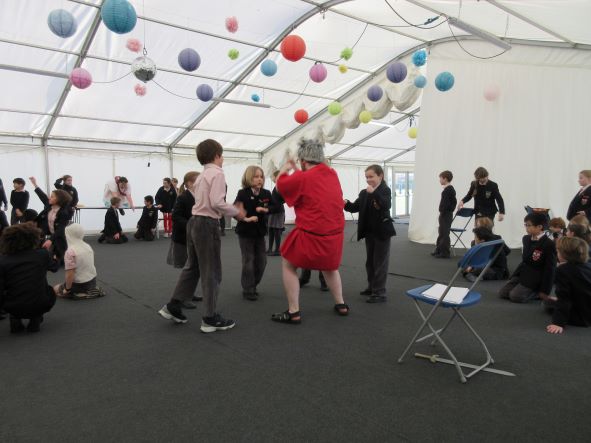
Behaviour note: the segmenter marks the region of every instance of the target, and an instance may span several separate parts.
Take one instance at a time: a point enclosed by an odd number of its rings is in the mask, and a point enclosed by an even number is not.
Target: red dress
[[[296,228],[288,235],[281,248],[281,255],[295,267],[306,269],[331,271],[338,269],[342,258],[344,231],[343,194],[337,174],[333,169],[322,163],[306,171],[295,171],[292,175],[281,175],[276,184],[279,192],[289,206],[294,207],[296,215]]]

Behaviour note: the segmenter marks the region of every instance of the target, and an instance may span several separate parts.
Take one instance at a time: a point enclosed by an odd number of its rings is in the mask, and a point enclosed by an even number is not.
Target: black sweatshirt
[[[162,185],[162,187],[160,187],[155,196],[156,206],[161,205],[160,211],[164,213],[171,213],[173,210],[175,202],[177,195],[175,190],[172,186],[167,192]]]
[[[236,232],[239,236],[252,238],[255,237],[264,237],[267,233],[266,213],[262,213],[256,212],[256,208],[259,207],[270,208],[272,196],[269,190],[262,188],[257,197],[253,192],[251,188],[247,188],[239,190],[234,203],[242,202],[247,217],[256,216],[258,217],[258,222],[252,222],[238,221],[236,228]]]
[[[567,324],[579,326],[587,326],[591,325],[591,264],[565,263],[559,265],[556,271],[556,289],[557,303],[552,315],[552,323],[563,327]]]
[[[456,193],[455,188],[451,185],[447,185],[443,190],[441,194],[441,198],[439,206],[439,212],[453,212],[457,204]]]
[[[382,223],[385,218],[390,218],[391,198],[391,190],[383,180],[378,187],[370,195],[365,189],[360,192],[358,198],[353,202],[347,201],[344,206],[345,210],[352,213],[359,212],[358,229],[358,240],[365,238],[368,234],[372,234],[383,240],[389,239],[390,236],[381,232]]]
[[[195,203],[193,195],[190,191],[186,190],[177,197],[172,214],[172,241],[176,243],[186,244],[187,228],[187,224],[192,215],[192,209]]]
[[[0,178],[0,204],[2,204],[5,206],[7,206],[8,202],[7,198],[3,184],[2,180]]]
[[[499,190],[498,186],[495,182],[488,180],[485,185],[480,185],[477,181],[473,181],[467,194],[462,200],[465,204],[474,197],[474,210],[477,216],[486,216],[493,219],[497,212],[505,214],[504,202]]]
[[[115,234],[123,232],[119,221],[117,209],[111,207],[106,211],[105,217],[104,230],[100,232],[104,233],[104,235],[108,237],[113,237]]]
[[[63,257],[67,249],[67,243],[65,235],[65,229],[68,225],[71,217],[69,207],[61,207],[57,212],[54,222],[54,232],[52,234],[49,228],[49,221],[48,217],[49,213],[52,209],[47,196],[39,187],[35,188],[35,192],[45,207],[38,215],[35,221],[46,236],[48,236],[54,245],[57,254],[60,259]]]
[[[526,287],[531,289],[536,292],[541,292],[549,295],[554,282],[554,277],[557,261],[556,252],[556,248],[553,241],[544,234],[539,240],[532,240],[531,236],[527,235],[522,238],[523,246],[522,261],[512,275],[519,277],[519,283]]]
[[[29,195],[28,191],[18,192],[14,190],[11,192],[10,203],[14,209],[18,209],[24,212],[28,208],[29,200]]]
[[[285,212],[284,205],[285,202],[283,198],[279,192],[276,187],[274,187],[272,193],[272,199],[271,204],[269,208],[269,213],[274,213],[276,214]]]
[[[137,229],[155,229],[157,225],[158,221],[158,209],[154,206],[150,207],[144,206],[142,212],[142,214],[137,224]]]
[[[569,220],[575,216],[576,216],[578,212],[583,211],[588,219],[591,220],[591,186],[588,186],[582,193],[578,192],[574,197],[569,205],[567,213],[567,219]]]
[[[62,178],[60,178],[55,181],[54,185],[56,189],[60,189],[65,191],[69,193],[72,198],[72,199],[69,204],[72,208],[76,207],[77,206],[79,201],[78,194],[78,193],[75,187],[68,185],[64,183]]]

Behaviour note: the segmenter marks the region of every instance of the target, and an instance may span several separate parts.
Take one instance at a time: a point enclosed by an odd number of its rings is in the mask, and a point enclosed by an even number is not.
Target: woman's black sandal
[[[272,314],[271,320],[282,323],[299,324],[301,323],[301,317],[300,310],[294,313],[290,313],[288,310],[283,312],[279,313]]]
[[[349,313],[350,309],[348,305],[343,303],[344,304],[335,304],[334,309],[337,314],[341,316],[347,316]]]

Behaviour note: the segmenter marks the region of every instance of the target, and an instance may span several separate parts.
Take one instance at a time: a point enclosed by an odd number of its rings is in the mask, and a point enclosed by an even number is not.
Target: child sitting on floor
[[[157,227],[158,221],[158,211],[154,204],[154,199],[150,194],[144,197],[144,207],[140,218],[137,224],[137,230],[134,236],[138,240],[142,239],[148,241],[153,241]]]
[[[495,260],[491,265],[483,277],[482,280],[503,280],[509,278],[509,272],[507,262],[507,256],[512,251],[503,243],[501,251]],[[474,244],[477,244],[490,241],[502,239],[501,236],[493,234],[490,229],[483,227],[479,227],[472,230],[475,235]],[[464,277],[469,281],[474,282],[481,273],[483,269],[475,269],[471,267],[467,267],[463,273]],[[486,217],[479,220],[487,219]]]
[[[559,218],[554,218],[550,220],[549,225],[549,229],[551,236],[555,241],[562,237],[566,234],[566,223],[562,218],[558,217]]]
[[[90,245],[83,241],[84,233],[83,227],[79,224],[71,224],[65,228],[65,234],[68,246],[64,257],[65,269],[65,282],[59,285],[54,286],[53,289],[58,297],[77,299],[82,299],[95,298],[104,296],[104,292],[96,284],[96,269],[94,263],[94,252]]]
[[[99,244],[105,242],[111,244],[117,244],[126,243],[129,239],[122,233],[122,229],[119,220],[119,216],[117,211],[121,203],[121,198],[117,197],[111,197],[110,204],[111,202],[111,206],[107,211],[105,215],[105,222],[103,231],[101,231],[101,235],[98,240]]]
[[[591,266],[588,262],[588,246],[582,239],[576,238],[563,237],[558,240],[557,244],[559,264],[556,273],[555,287],[556,297],[549,297],[554,303],[554,309],[552,313],[552,323],[546,327],[547,332],[555,334],[562,333],[566,324],[586,327],[591,325]]]
[[[527,234],[522,238],[523,244],[522,261],[514,272],[509,282],[499,291],[500,297],[518,303],[524,303],[535,298],[547,299],[553,285],[556,262],[556,249],[553,241],[545,235],[544,228],[546,221],[546,214],[535,212],[525,215],[524,222]]]

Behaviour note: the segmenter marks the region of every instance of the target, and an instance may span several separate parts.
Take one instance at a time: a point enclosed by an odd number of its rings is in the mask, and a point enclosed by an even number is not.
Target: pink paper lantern
[[[238,28],[238,22],[237,17],[234,16],[226,18],[225,23],[226,28],[229,32],[233,33],[237,32]]]
[[[135,85],[134,90],[137,96],[143,96],[146,94],[147,90],[146,86],[142,85],[138,83],[138,84]]]
[[[485,88],[483,95],[486,100],[491,102],[497,100],[500,95],[500,90],[499,86],[495,84],[490,85]]]
[[[327,75],[327,70],[325,66],[321,63],[315,63],[311,68],[309,72],[310,79],[316,83],[320,83],[326,79]]]
[[[143,46],[143,45],[140,40],[134,38],[130,38],[129,40],[128,38],[126,45],[127,49],[128,49],[133,52],[138,53],[140,52]]]
[[[82,68],[75,68],[71,73],[69,77],[72,84],[77,88],[81,89],[85,89],[92,84],[92,77],[90,73],[86,70]]]

